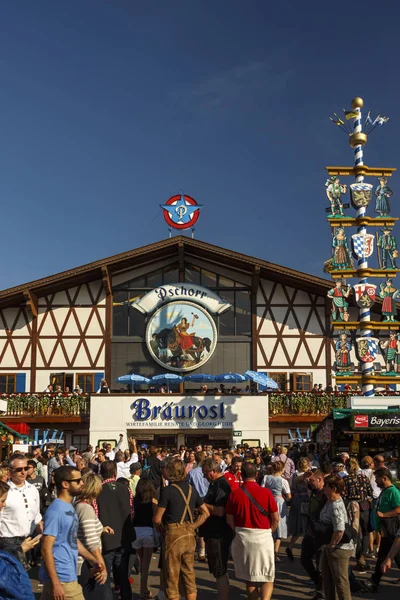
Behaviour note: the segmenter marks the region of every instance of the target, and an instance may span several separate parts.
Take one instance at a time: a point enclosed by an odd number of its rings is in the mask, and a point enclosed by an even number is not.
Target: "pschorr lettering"
[[[154,290],[154,292],[158,298],[164,301],[167,296],[171,297],[178,296],[188,296],[192,298],[196,298],[197,297],[202,299],[207,296],[207,293],[201,290],[196,290],[192,288],[188,287],[181,285],[183,286],[176,286],[175,288],[171,288],[167,289],[163,287],[158,288]]]

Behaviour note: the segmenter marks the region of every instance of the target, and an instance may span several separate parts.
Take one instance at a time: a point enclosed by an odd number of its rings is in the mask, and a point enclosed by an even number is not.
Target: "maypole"
[[[352,102],[352,109],[358,114],[354,119],[354,132],[350,137],[350,144],[354,149],[354,164],[355,168],[363,166],[363,147],[367,142],[367,135],[362,132],[362,116],[361,109],[363,106],[363,102],[362,98],[355,98]],[[362,362],[362,393],[366,396],[374,396],[374,386],[368,382],[372,372],[373,366],[373,362]],[[362,327],[361,332],[361,337],[371,337],[372,333],[370,329],[366,328],[371,319],[370,307],[360,307],[359,312],[359,320]],[[368,260],[365,254],[357,258],[358,265],[357,274],[361,272],[361,270],[365,271],[368,267]],[[363,223],[362,218],[366,216],[367,206],[363,205],[357,209],[357,221]],[[365,224],[359,224],[357,227],[357,233],[363,236],[367,235],[367,229]],[[360,174],[356,174],[356,183],[362,184],[364,181],[364,175]],[[363,284],[367,285],[368,281],[367,277],[359,276],[359,284]]]
[[[396,238],[392,234],[392,229],[398,219],[391,216],[389,199],[393,193],[387,185],[387,179],[397,169],[389,168],[371,168],[365,165],[363,149],[368,140],[368,134],[388,121],[387,117],[379,116],[373,121],[368,114],[363,127],[362,118],[363,98],[355,97],[352,102],[350,111],[344,111],[343,119],[336,114],[330,120],[348,134],[350,146],[354,149],[354,167],[327,167],[329,178],[326,184],[326,193],[330,203],[328,220],[332,228],[332,258],[325,263],[325,269],[335,280],[335,286],[327,294],[332,300],[332,323],[334,330],[339,331],[339,338],[335,346],[334,376],[337,384],[347,383],[361,385],[363,396],[370,397],[374,395],[374,383],[397,383],[396,378],[400,376],[400,334],[394,324],[398,323],[396,302],[400,292],[393,286],[392,281],[398,271],[396,260],[398,255]],[[386,284],[381,284],[379,295],[382,300],[382,313],[385,318],[381,321],[371,321],[371,308],[375,302],[377,285],[369,283],[368,277],[386,277]],[[356,218],[346,215],[343,210],[351,205],[342,203],[342,197],[348,190],[339,177],[355,176],[355,183],[350,185],[352,207],[356,208]],[[381,228],[382,235],[377,238],[379,269],[371,267],[367,261],[374,253],[374,236],[367,232],[367,226]],[[367,216],[367,209],[372,197],[373,184],[364,182],[364,177],[378,177],[379,184],[375,190],[377,217]],[[358,310],[358,319],[352,319],[349,296],[353,291]],[[345,232],[348,227],[356,227],[357,233],[352,236],[352,248],[349,243]],[[381,343],[374,333],[389,330],[389,339]],[[382,369],[376,360],[380,350],[384,353],[386,368]],[[358,361],[357,367],[353,362],[350,355],[354,342]],[[358,280],[357,284],[345,287],[345,279],[354,277]],[[357,269],[353,267],[352,254],[357,261]],[[353,127],[348,123],[353,119]]]

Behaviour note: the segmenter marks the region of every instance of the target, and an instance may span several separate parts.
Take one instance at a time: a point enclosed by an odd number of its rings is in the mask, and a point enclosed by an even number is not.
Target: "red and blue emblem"
[[[179,195],[175,195],[168,199],[164,205],[160,205],[163,210],[164,218],[168,225],[173,228],[182,230],[185,229],[193,228],[199,217],[199,212],[203,205],[198,205],[196,201],[191,197],[182,193]]]

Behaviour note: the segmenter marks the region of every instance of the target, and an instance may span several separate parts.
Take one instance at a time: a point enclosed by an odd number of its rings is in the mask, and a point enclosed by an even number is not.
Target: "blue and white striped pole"
[[[364,101],[360,98],[355,98],[352,102],[352,109],[357,112],[357,116],[354,120],[354,132],[350,139],[350,143],[354,148],[354,161],[355,167],[363,165],[363,146],[367,140],[358,135],[362,133],[362,120],[361,109]],[[366,382],[366,379],[372,375],[373,363],[366,363],[362,362],[362,389],[363,395],[369,397],[374,396],[374,388],[372,384]],[[372,337],[372,331],[367,328],[371,318],[370,308],[360,308],[359,315],[359,320],[361,324],[361,337]],[[363,257],[358,259],[358,270],[368,268],[368,263],[367,258]],[[357,209],[357,219],[366,216],[366,207],[364,206]],[[366,234],[367,230],[365,225],[359,225],[357,228],[357,233]],[[367,277],[360,277],[357,272],[359,284],[365,284],[369,283]],[[356,182],[361,183],[365,180],[363,175],[356,175]],[[362,142],[357,145],[352,145],[352,138],[354,142]]]

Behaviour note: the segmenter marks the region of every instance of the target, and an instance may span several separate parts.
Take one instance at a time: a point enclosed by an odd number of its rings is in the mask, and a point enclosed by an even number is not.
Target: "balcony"
[[[280,393],[271,393],[269,396],[269,416],[271,421],[289,421],[288,417],[296,416],[296,421],[320,421],[335,408],[346,408],[348,400],[354,392],[349,394],[343,393],[324,393],[316,394],[309,392],[282,392]]]
[[[88,421],[89,413],[90,396],[86,394],[82,395],[68,394],[45,394],[41,393],[33,394],[1,394],[0,401],[5,401],[7,404],[6,412],[2,414],[2,419],[6,422],[16,422],[22,420],[29,423],[64,421],[73,422]]]

